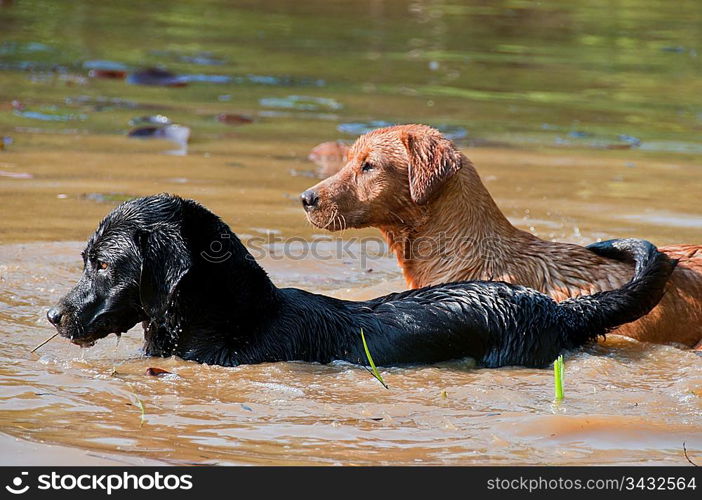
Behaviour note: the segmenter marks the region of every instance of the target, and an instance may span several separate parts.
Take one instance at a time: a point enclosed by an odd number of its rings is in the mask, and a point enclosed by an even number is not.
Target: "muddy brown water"
[[[276,283],[353,299],[367,298],[404,288],[393,258],[375,255],[379,239],[374,230],[326,234],[307,225],[296,196],[314,182],[306,155],[316,143],[339,138],[352,140],[361,123],[418,121],[444,126],[473,161],[499,204],[513,223],[545,238],[582,243],[613,237],[642,236],[656,243],[702,243],[700,131],[699,5],[693,2],[674,13],[642,0],[611,14],[584,1],[568,7],[529,7],[513,0],[499,3],[390,2],[350,3],[306,2],[303,6],[268,0],[257,3],[206,1],[200,9],[180,0],[144,8],[134,2],[99,7],[80,1],[69,6],[40,1],[16,2],[0,14],[0,136],[11,137],[0,156],[0,464],[451,464],[686,464],[683,442],[691,458],[702,463],[702,358],[693,351],[639,343],[618,336],[566,355],[565,401],[554,403],[552,371],[517,368],[477,369],[468,360],[423,367],[380,369],[390,389],[384,389],[363,368],[347,364],[276,363],[228,368],[142,356],[140,327],[84,350],[56,338],[34,353],[29,351],[53,333],[44,313],[76,281],[80,271],[80,251],[101,218],[122,199],[166,191],[197,199],[224,218],[255,252]],[[88,61],[115,61],[132,68],[161,63],[180,74],[228,76],[227,84],[201,79],[180,88],[153,88],[88,77]],[[159,112],[193,129],[188,149],[174,156],[171,142],[127,139],[128,120]],[[254,122],[234,126],[216,121],[219,112],[253,116]],[[145,375],[151,366],[173,373],[160,378]],[[15,101],[40,114],[18,114]],[[193,20],[209,18],[207,33]]]
[[[12,180],[15,198],[24,197],[24,209],[12,209],[12,223],[28,229],[11,233],[15,242],[0,246],[0,327],[3,331],[0,412],[0,428],[9,435],[36,442],[66,445],[86,452],[71,461],[113,460],[140,464],[142,459],[173,463],[268,464],[386,464],[683,463],[682,442],[693,452],[702,448],[702,359],[692,352],[671,347],[641,344],[614,336],[599,345],[567,355],[566,400],[554,405],[552,374],[549,370],[513,369],[483,370],[461,362],[437,366],[381,370],[390,390],[383,389],[364,369],[346,364],[277,363],[229,368],[201,365],[176,359],[145,359],[139,352],[142,336],[139,326],[123,336],[118,346],[114,335],[85,351],[56,338],[33,355],[29,351],[53,332],[45,318],[46,309],[75,282],[80,272],[82,241],[52,242],[54,231],[89,235],[99,219],[115,205],[81,197],[84,191],[146,193],[168,186],[159,176],[196,177],[201,181],[177,186],[176,192],[200,199],[223,216],[254,249],[269,241],[272,246],[261,261],[277,283],[352,298],[364,298],[403,288],[393,258],[369,256],[368,262],[353,259],[364,250],[348,230],[341,239],[352,244],[347,255],[338,256],[335,243],[309,228],[296,202],[282,195],[301,190],[310,180],[287,177],[286,167],[260,158],[257,168],[232,170],[207,158],[152,158],[147,180],[138,155],[119,154],[122,168],[106,182],[91,165],[104,161],[103,154],[79,153],[44,163],[33,153],[16,152],[3,158],[35,174],[35,180]],[[472,156],[508,214],[521,226],[573,242],[624,234],[643,234],[660,243],[694,239],[697,228],[659,226],[658,219],[631,219],[626,215],[647,213],[643,206],[659,201],[657,188],[647,196],[645,186],[660,174],[684,191],[690,165],[642,162],[631,175],[641,206],[607,188],[614,170],[627,171],[621,160],[588,158],[590,182],[576,169],[558,167],[585,161],[580,155],[553,156],[530,151],[478,150]],[[286,256],[283,245],[267,232],[320,242],[315,256],[296,254],[294,244]],[[694,220],[693,195],[676,197],[677,205],[652,214],[687,213]],[[578,202],[553,201],[573,196],[570,187],[579,183],[592,194]],[[144,375],[148,367],[158,367],[174,373],[160,379]],[[236,189],[267,174],[270,184]],[[34,229],[51,241],[32,241]],[[374,243],[372,230],[357,233]],[[551,185],[564,186],[559,196]]]

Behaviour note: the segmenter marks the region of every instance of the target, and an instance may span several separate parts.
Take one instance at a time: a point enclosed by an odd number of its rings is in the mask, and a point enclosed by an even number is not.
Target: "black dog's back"
[[[632,281],[620,289],[557,303],[546,295],[524,287],[498,282],[467,282],[446,284],[392,294],[365,302],[346,301],[294,289],[278,289],[226,224],[195,201],[164,195],[126,201],[105,218],[88,245],[86,267],[78,286],[60,302],[62,309],[49,314],[60,333],[85,346],[111,333],[125,331],[141,320],[145,324],[145,352],[150,355],[171,356],[224,366],[271,361],[297,360],[327,362],[337,359],[364,364],[368,362],[361,338],[362,330],[376,364],[385,365],[429,363],[471,356],[487,367],[508,365],[545,366],[563,350],[582,345],[622,323],[635,320],[656,305],[675,263],[642,240],[621,240],[602,245],[599,251],[630,257],[638,263]],[[100,290],[112,287],[104,296],[83,293],[99,278]],[[96,310],[101,310],[99,321],[82,323]],[[215,242],[222,258],[211,258]],[[90,304],[80,302],[90,295]]]
[[[675,263],[644,240],[618,240],[611,243],[610,255],[635,260],[637,267],[632,281],[620,289],[568,300],[560,304],[544,294],[528,288],[500,282],[475,281],[444,284],[396,293],[363,302],[345,301],[296,289],[280,289],[282,301],[281,313],[269,326],[261,341],[240,352],[240,362],[299,360],[325,362],[340,359],[360,364],[369,363],[359,335],[362,329],[376,364],[386,366],[430,363],[470,356],[486,367],[513,365],[542,367],[553,361],[563,350],[581,346],[625,322],[636,320],[657,304]]]

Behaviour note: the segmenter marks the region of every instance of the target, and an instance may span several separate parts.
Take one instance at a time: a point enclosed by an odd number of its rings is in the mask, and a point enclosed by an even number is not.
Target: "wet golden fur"
[[[436,130],[423,125],[404,125],[376,130],[360,137],[348,152],[348,161],[336,174],[311,188],[319,198],[316,206],[307,208],[308,219],[316,226],[334,231],[350,227],[359,228],[373,226],[381,230],[395,254],[409,287],[414,288],[446,282],[481,279],[498,280],[528,286],[548,294],[558,300],[573,296],[617,288],[625,284],[633,271],[629,264],[603,258],[584,247],[567,243],[545,241],[512,225],[501,212],[485,187],[470,160]],[[673,245],[659,249],[680,261],[661,303],[644,318],[619,328],[616,333],[654,343],[678,343],[687,346],[702,345],[702,245]]]

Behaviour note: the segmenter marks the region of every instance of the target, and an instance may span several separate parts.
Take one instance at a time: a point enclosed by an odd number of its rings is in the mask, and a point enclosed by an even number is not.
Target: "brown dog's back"
[[[528,286],[559,299],[618,288],[630,279],[633,269],[629,264],[601,257],[585,247],[564,243],[546,241],[513,226],[496,205],[470,161],[436,130],[423,125],[402,125],[373,131],[360,137],[347,153],[346,163],[338,172],[305,192],[303,203],[309,220],[319,227],[334,231],[347,228],[376,227],[383,233],[396,256],[408,286],[414,288],[446,282],[469,280],[498,280]],[[644,318],[620,328],[617,332],[643,341],[662,343],[680,343],[691,347],[702,342],[702,247],[694,245],[675,245],[660,249],[680,262],[669,283],[667,292],[660,304]]]

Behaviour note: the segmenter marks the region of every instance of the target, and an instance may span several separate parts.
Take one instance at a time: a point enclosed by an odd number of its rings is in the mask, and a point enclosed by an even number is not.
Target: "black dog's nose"
[[[55,307],[50,309],[47,313],[47,318],[50,323],[55,326],[59,324],[62,317],[62,313],[56,308]]]
[[[319,200],[317,193],[313,190],[305,190],[300,196],[304,209],[307,210],[316,206]]]

